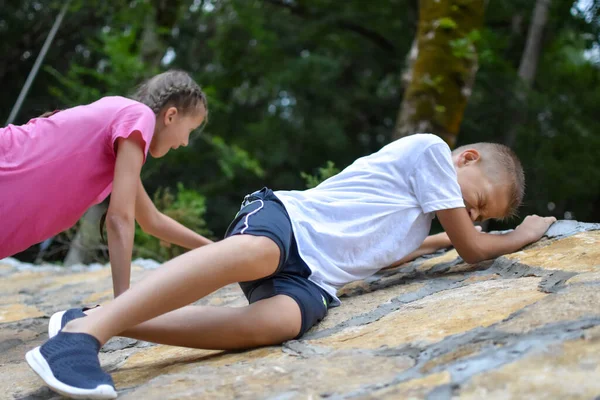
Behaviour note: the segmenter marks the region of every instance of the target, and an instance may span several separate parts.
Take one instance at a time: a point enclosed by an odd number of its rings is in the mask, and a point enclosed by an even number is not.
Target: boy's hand
[[[439,220],[455,248],[464,261],[470,264],[497,257],[505,254],[512,253],[539,239],[556,219],[552,217],[545,218],[536,216],[528,217],[515,231],[502,235],[492,235],[481,233],[473,228],[473,223],[465,208],[457,208],[436,211]]]
[[[540,239],[546,232],[551,225],[556,221],[556,217],[542,217],[535,215],[531,215],[526,217],[522,223],[514,230],[527,238],[529,242],[534,242]]]

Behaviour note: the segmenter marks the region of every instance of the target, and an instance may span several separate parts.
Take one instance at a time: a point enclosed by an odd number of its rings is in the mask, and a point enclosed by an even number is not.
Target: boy
[[[170,261],[112,302],[85,315],[80,308],[58,314],[51,319],[51,334],[61,331],[42,346],[27,353],[27,361],[52,389],[68,396],[117,397],[110,375],[102,371],[98,359],[98,350],[111,336],[120,335],[164,344],[211,349],[236,349],[275,344],[299,337],[325,316],[328,307],[339,305],[335,290],[348,282],[361,279],[416,253],[445,243],[442,234],[426,239],[434,214],[438,217],[451,242],[466,262],[473,263],[515,251],[540,238],[556,219],[531,216],[512,232],[505,235],[488,235],[475,229],[472,222],[512,215],[522,201],[524,188],[523,172],[517,157],[505,146],[481,143],[451,151],[443,141],[434,135],[420,134],[401,139],[366,157],[360,158],[342,172],[310,190],[273,192],[265,188],[246,197],[224,240],[189,252]],[[186,306],[221,287],[238,281],[250,304],[241,308]]]

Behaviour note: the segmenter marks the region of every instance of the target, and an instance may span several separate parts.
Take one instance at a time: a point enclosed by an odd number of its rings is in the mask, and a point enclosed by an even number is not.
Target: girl
[[[106,217],[106,224],[114,293],[116,297],[129,288],[135,219],[144,231],[162,240],[190,249],[205,245],[212,242],[186,228],[157,210],[144,189],[139,175],[148,151],[154,157],[163,157],[169,150],[188,145],[190,133],[202,124],[208,113],[206,96],[189,75],[181,71],[168,71],[152,78],[140,87],[133,100],[121,97],[105,97],[91,104],[52,113],[47,117],[34,118],[25,125],[0,128],[0,218],[2,225],[0,232],[0,259],[15,254],[74,225],[89,207],[102,201],[111,193],[111,198]]]

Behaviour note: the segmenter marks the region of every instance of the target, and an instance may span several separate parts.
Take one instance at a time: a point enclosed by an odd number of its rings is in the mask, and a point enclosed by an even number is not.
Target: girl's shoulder
[[[112,115],[118,119],[119,116],[129,116],[136,115],[142,117],[146,117],[155,116],[154,112],[146,105],[135,100],[120,96],[105,96],[88,105],[80,106],[93,113],[99,113],[105,116]]]
[[[133,120],[155,121],[156,117],[153,111],[147,106],[137,101],[125,97],[117,96],[105,96],[93,102],[62,110],[49,118],[35,119],[29,122],[46,121],[51,121],[67,129],[73,125],[79,125],[83,124],[91,129],[97,130],[102,127],[119,125],[125,122]]]
[[[150,108],[144,104],[140,102],[126,97],[120,96],[105,96],[90,104],[90,106],[95,105],[108,107],[115,108],[129,108],[131,107],[141,109],[146,109],[150,110]]]

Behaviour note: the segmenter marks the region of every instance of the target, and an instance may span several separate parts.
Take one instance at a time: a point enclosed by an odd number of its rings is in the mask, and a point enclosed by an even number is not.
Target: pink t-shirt
[[[12,255],[73,226],[89,207],[104,200],[111,193],[116,157],[114,146],[117,137],[128,137],[133,131],[139,131],[145,141],[144,161],[154,132],[156,117],[152,110],[144,104],[121,97],[105,97],[93,103],[61,111],[48,118],[36,118],[21,126],[10,125],[0,129],[0,259]]]

